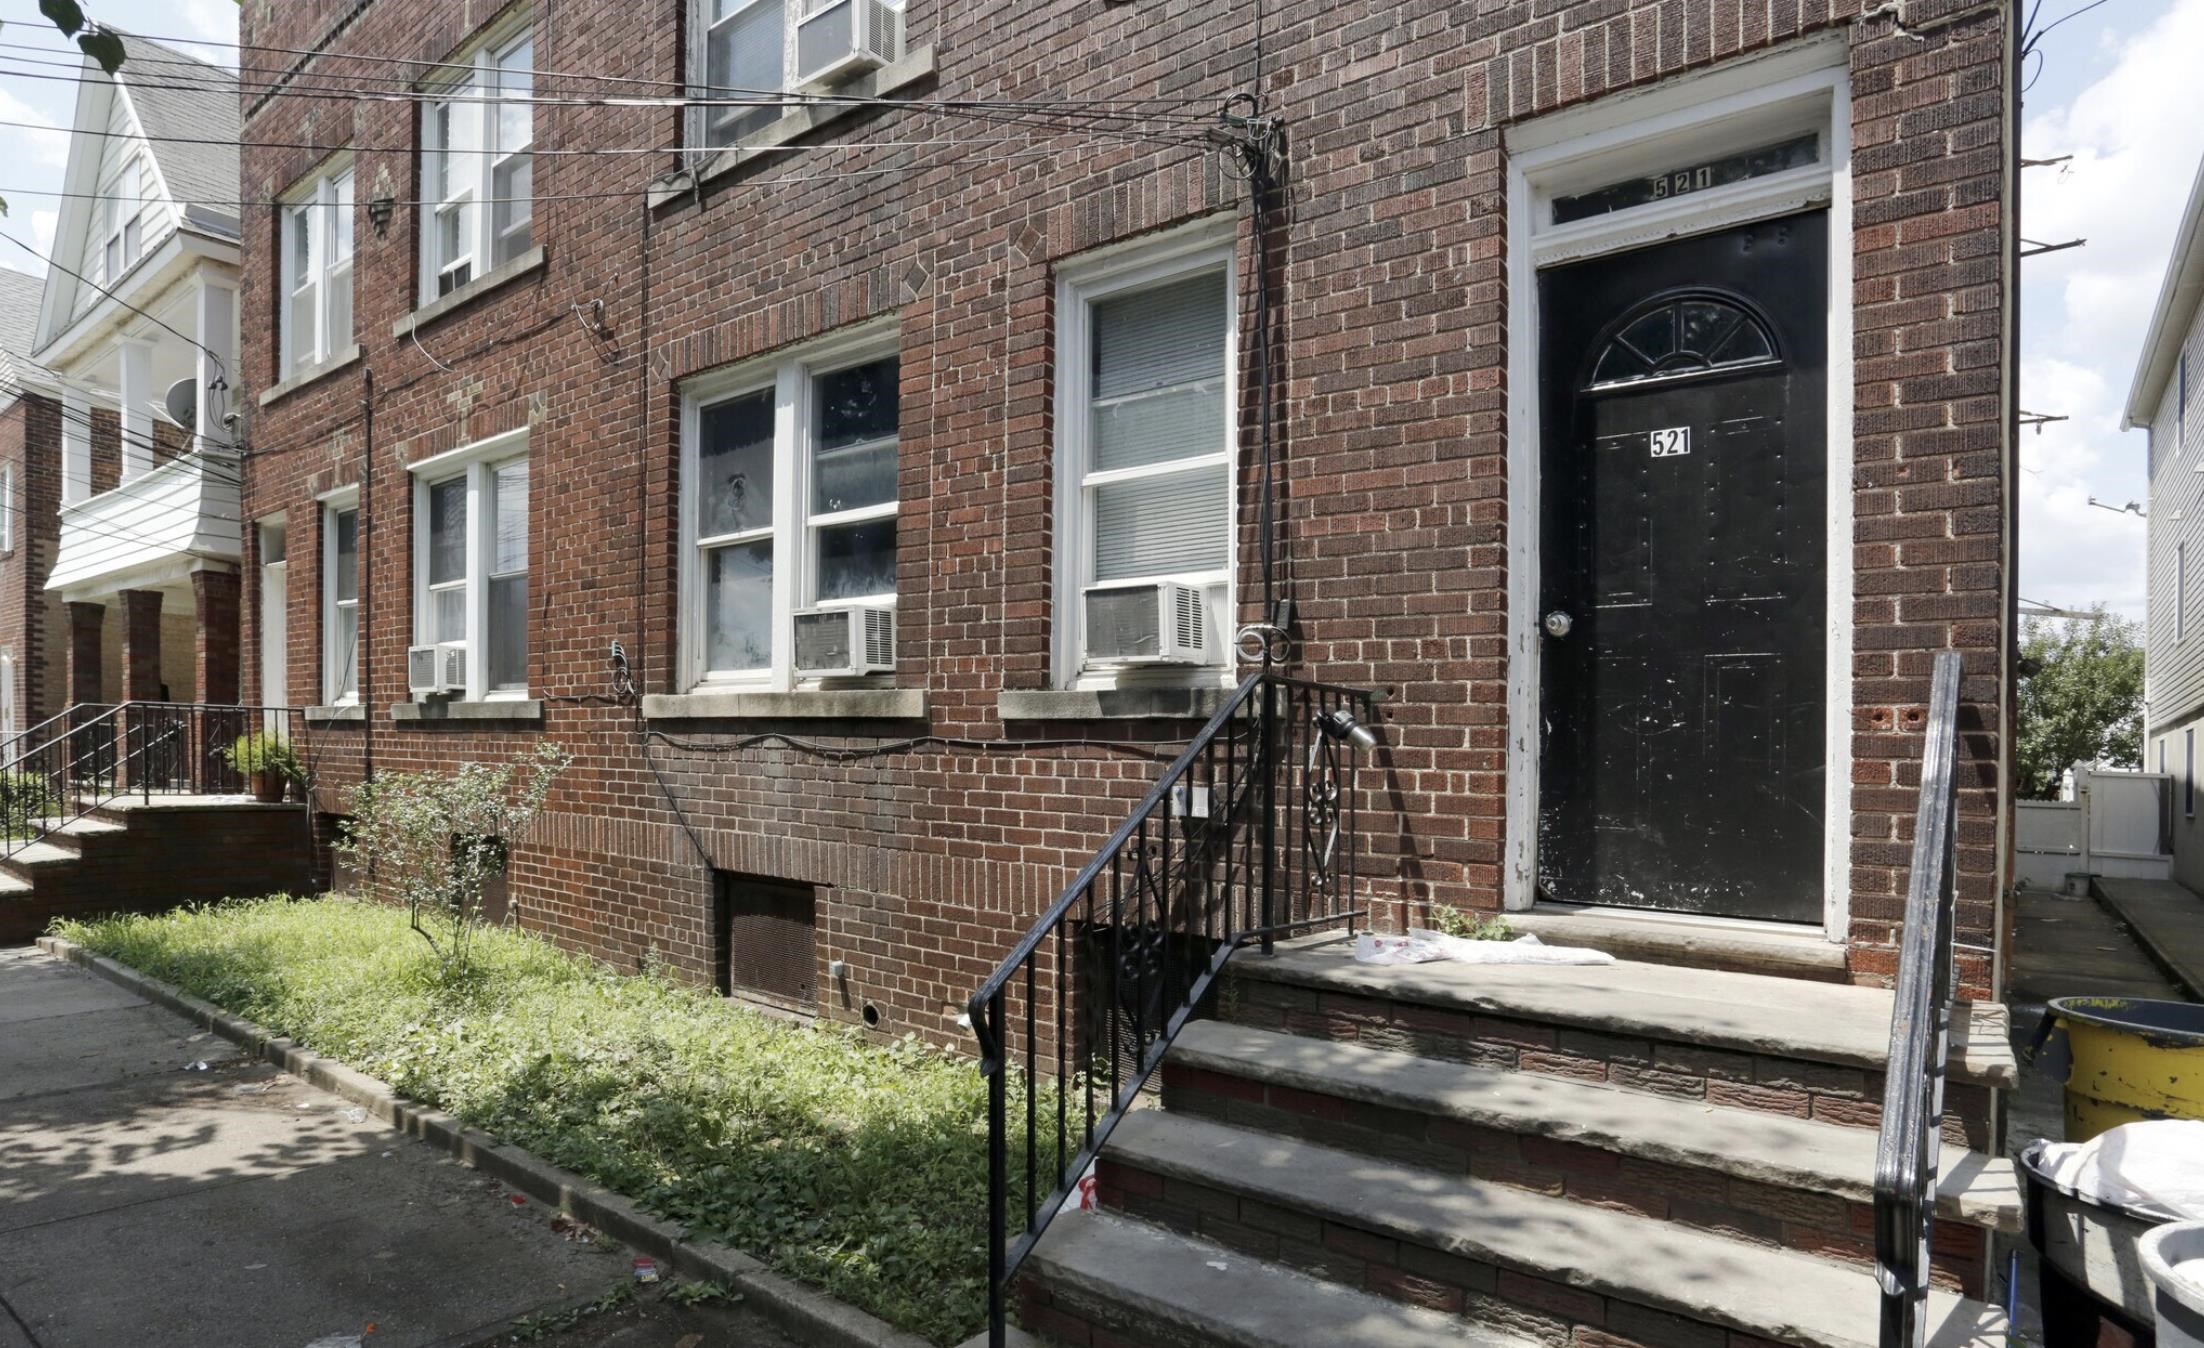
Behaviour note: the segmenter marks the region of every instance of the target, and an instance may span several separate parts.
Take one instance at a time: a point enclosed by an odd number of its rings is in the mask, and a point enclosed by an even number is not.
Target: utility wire
[[[0,231],[0,238],[12,243],[56,269],[91,287],[124,308],[152,322],[206,355],[213,361],[222,384],[227,387],[226,367],[219,354],[155,315],[123,299],[112,290],[59,263],[53,258],[8,232]]]
[[[132,38],[175,46],[194,45],[231,50],[268,52],[322,59],[457,70],[472,73],[473,64],[439,60],[379,56],[321,48],[312,49],[179,38],[165,38],[149,34],[121,33],[126,43]],[[570,71],[534,70],[535,77],[683,89],[693,86],[691,81]],[[1072,106],[1098,106],[1125,103],[1163,103],[1206,107],[1215,104],[1211,97],[1156,95],[1131,97],[1082,99],[1067,97],[1024,101]],[[231,68],[182,55],[188,63],[215,73],[227,74]],[[0,47],[20,45],[25,49],[61,55],[72,50],[48,46],[0,43]],[[285,67],[255,67],[288,75],[296,72],[304,62]],[[153,58],[178,63],[176,57],[158,57]]]
[[[0,119],[0,127],[166,144],[211,145],[244,150],[307,150],[333,154],[339,152],[413,154],[421,151],[420,145],[362,145],[348,142],[331,144],[146,134],[124,131],[69,129],[38,123]],[[880,141],[818,141],[775,147],[775,152],[860,149],[896,149],[947,145],[964,146],[1032,145],[1037,135],[983,138],[949,137]],[[525,152],[537,157],[586,157],[659,156],[671,158],[698,148],[670,145],[653,147],[610,147],[559,149],[533,147]],[[497,156],[509,153],[491,146],[478,150],[444,149],[437,152],[449,156]]]

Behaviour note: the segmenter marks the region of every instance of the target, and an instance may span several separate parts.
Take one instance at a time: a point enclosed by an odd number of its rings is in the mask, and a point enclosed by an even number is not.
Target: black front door
[[[1816,211],[1540,272],[1542,750],[1537,861],[1542,898],[1817,923],[1822,915],[1825,743],[1827,218]]]

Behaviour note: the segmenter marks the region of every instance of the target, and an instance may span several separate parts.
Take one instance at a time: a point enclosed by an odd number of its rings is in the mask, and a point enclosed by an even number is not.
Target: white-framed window
[[[2177,643],[2185,639],[2186,591],[2186,541],[2179,541],[2176,546],[2173,603],[2174,610],[2173,617],[2174,638]]]
[[[360,588],[361,582],[359,512],[356,498],[350,495],[323,502],[323,697],[329,705],[349,705],[357,702],[360,637]]]
[[[467,653],[465,699],[525,698],[528,690],[528,645],[529,465],[524,432],[499,437],[415,465],[414,540],[415,574],[414,645],[464,644]]]
[[[100,271],[108,283],[118,278],[139,260],[142,253],[143,233],[142,218],[146,185],[142,158],[132,155],[123,161],[117,172],[102,189],[101,209],[97,215],[98,236],[101,240]]]
[[[878,328],[694,380],[684,389],[682,481],[682,652],[685,683],[784,688],[793,687],[792,618],[798,609],[894,604],[896,595],[899,368],[892,330]]]
[[[532,32],[503,33],[452,64],[467,67],[467,73],[437,87],[423,107],[421,184],[425,215],[421,225],[421,299],[428,302],[525,253],[532,246],[533,43]]]
[[[902,55],[903,0],[690,0],[691,93],[698,97],[730,100],[731,105],[694,108],[689,132],[690,142],[707,147],[727,146],[782,117],[785,105],[780,101],[734,102],[748,96],[796,90],[818,71],[835,69],[836,63],[860,48],[888,61]]]
[[[0,653],[0,743],[5,743],[11,752],[17,748],[12,742],[19,729],[17,709],[15,660],[11,649]]]
[[[0,466],[0,553],[11,552],[15,547],[15,516],[16,502],[14,465]]]
[[[1226,664],[1234,611],[1237,318],[1229,227],[1213,223],[1066,267],[1059,271],[1056,446],[1056,669],[1059,684],[1109,687],[1148,662],[1157,625],[1168,620],[1169,593],[1198,594],[1205,642],[1199,658],[1154,666],[1157,674],[1210,682]]]
[[[288,378],[295,370],[330,358],[353,343],[354,174],[348,163],[319,172],[287,193],[282,215],[282,255],[281,375]]]

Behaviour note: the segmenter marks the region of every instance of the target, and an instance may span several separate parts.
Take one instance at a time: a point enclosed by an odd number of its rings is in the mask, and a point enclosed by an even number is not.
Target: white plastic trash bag
[[[1406,964],[1447,961],[1476,964],[1539,965],[1603,965],[1615,962],[1609,953],[1586,948],[1547,946],[1534,934],[1527,933],[1511,941],[1479,941],[1445,935],[1432,929],[1412,928],[1406,936],[1360,935],[1353,956],[1359,962],[1371,964]]]
[[[2082,1143],[2046,1143],[2039,1154],[2038,1169],[2048,1180],[2094,1201],[2155,1212],[2173,1220],[2204,1220],[2204,1120],[2150,1120],[2120,1125]]]
[[[1060,1206],[1058,1215],[1095,1210],[1098,1206],[1096,1194],[1097,1178],[1096,1163],[1090,1162],[1080,1179],[1073,1185]]]

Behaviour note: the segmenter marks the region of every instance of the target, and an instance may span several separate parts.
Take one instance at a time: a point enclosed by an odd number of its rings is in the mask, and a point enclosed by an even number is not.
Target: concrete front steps
[[[1757,974],[1622,961],[1610,966],[1357,966],[1340,938],[1317,938],[1230,964],[1213,1019],[1187,1027],[1165,1060],[1161,1110],[1140,1110],[1121,1122],[1099,1165],[1103,1213],[1060,1218],[1030,1258],[1020,1291],[1028,1326],[1063,1344],[1358,1343],[1297,1312],[1260,1340],[1217,1321],[1223,1305],[1340,1299],[1337,1313],[1384,1325],[1382,1343],[1518,1342],[1605,1348],[1856,1348],[1877,1341],[1871,1222],[1875,1137],[1891,1002],[1885,991]],[[1996,1342],[2003,1326],[1983,1301],[1991,1233],[2019,1230],[2022,1210],[2009,1163],[1985,1155],[1990,1093],[2014,1081],[2000,1007],[1975,1007],[1955,1034],[1935,1255],[1937,1343]]]
[[[312,880],[305,808],[302,804],[264,804],[243,796],[158,796],[116,800],[58,828],[0,860],[0,946],[27,943],[43,933],[56,918],[82,918],[120,912],[155,912],[187,903],[279,892],[303,892]]]

